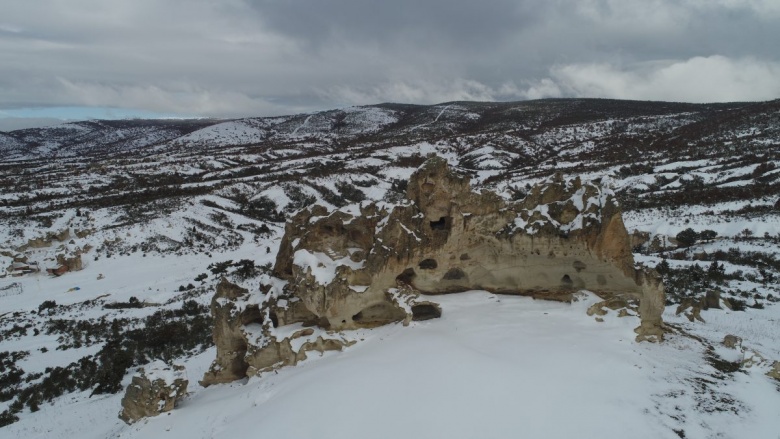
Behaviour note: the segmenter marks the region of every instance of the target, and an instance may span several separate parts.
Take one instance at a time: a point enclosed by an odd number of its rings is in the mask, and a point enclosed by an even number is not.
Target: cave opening
[[[434,259],[429,258],[421,261],[418,265],[420,269],[424,269],[428,270],[435,269],[438,267],[438,262]]]
[[[379,303],[365,308],[356,314],[352,316],[351,320],[359,326],[366,327],[378,326],[403,319],[404,315],[403,312],[392,306],[387,303]]]
[[[455,267],[456,268],[452,268],[446,272],[443,278],[443,280],[458,280],[466,278],[466,274],[462,269]]]
[[[442,230],[447,231],[450,227],[451,221],[450,217],[441,217],[439,220],[435,221],[430,221],[429,225],[432,230]]]
[[[412,320],[416,321],[420,321],[432,319],[441,317],[442,314],[440,308],[432,304],[416,304],[411,307],[412,315]]]
[[[416,275],[415,269],[411,268],[407,268],[400,274],[396,277],[396,281],[407,285],[411,285],[413,279]]]
[[[241,324],[246,325],[256,323],[262,325],[264,321],[264,317],[260,310],[258,305],[249,305],[241,315]]]

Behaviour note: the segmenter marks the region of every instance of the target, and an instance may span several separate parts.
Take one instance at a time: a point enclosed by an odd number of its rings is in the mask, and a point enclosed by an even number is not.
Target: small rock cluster
[[[737,350],[742,353],[742,359],[739,365],[742,368],[748,369],[753,368],[766,370],[765,374],[769,377],[774,379],[780,381],[780,361],[774,361],[768,360],[758,352],[752,349],[745,348],[742,343],[742,338],[728,333],[724,338],[722,344],[728,348]]]

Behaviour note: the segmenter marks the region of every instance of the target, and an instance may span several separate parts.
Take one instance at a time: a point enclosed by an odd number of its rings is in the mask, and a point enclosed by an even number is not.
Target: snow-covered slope
[[[780,403],[780,395],[760,372],[724,374],[702,360],[706,346],[692,337],[674,335],[661,345],[633,343],[634,320],[609,315],[603,324],[584,314],[593,299],[586,295],[574,305],[534,301],[529,298],[497,296],[480,291],[436,298],[442,303],[444,314],[440,320],[348,332],[344,335],[360,342],[342,353],[333,353],[244,382],[201,389],[196,383],[189,398],[170,414],[129,426],[114,418],[119,396],[90,399],[84,394],[58,401],[46,417],[31,415],[5,429],[10,436],[31,438],[104,437],[144,438],[148,437],[195,438],[264,436],[281,438],[367,436],[378,438],[415,437],[490,438],[526,436],[559,438],[582,437],[620,438],[628,434],[635,438],[721,437],[772,437],[780,428],[776,410]],[[214,352],[210,350],[186,362],[191,376],[204,371]]]
[[[388,104],[282,117],[229,120],[95,121],[0,134],[0,402],[0,437],[227,437],[251,434],[290,437],[335,437],[350,433],[374,437],[516,437],[520,435],[551,437],[772,437],[778,426],[778,384],[764,374],[780,356],[777,333],[780,262],[780,102],[705,105],[594,100],[549,100],[514,103],[449,103],[431,106]],[[506,198],[522,199],[531,186],[557,172],[603,181],[618,194],[628,232],[635,232],[635,260],[651,267],[665,267],[669,302],[664,318],[671,325],[667,341],[657,346],[632,342],[636,318],[607,315],[602,323],[585,314],[590,298],[568,306],[477,292],[433,298],[443,304],[444,316],[437,320],[342,334],[359,342],[352,347],[242,383],[200,388],[197,382],[214,357],[207,308],[219,277],[225,276],[255,292],[268,280],[287,216],[316,202],[332,209],[363,200],[398,202],[411,173],[430,154],[442,155],[455,168],[470,175],[477,190],[491,190]],[[121,393],[109,383],[129,384],[131,370],[158,358],[187,365],[191,393],[173,413],[127,427],[116,418]],[[81,251],[84,269],[53,278],[43,272],[14,277],[6,269],[15,263],[48,268]],[[718,290],[722,308],[701,311],[704,323],[677,311],[678,305],[705,295]],[[676,236],[688,228],[699,234],[692,246],[677,245]],[[726,333],[742,337],[742,349],[732,350],[720,346]],[[749,367],[738,363],[756,352],[766,359]],[[119,352],[132,352],[132,358],[121,365]]]

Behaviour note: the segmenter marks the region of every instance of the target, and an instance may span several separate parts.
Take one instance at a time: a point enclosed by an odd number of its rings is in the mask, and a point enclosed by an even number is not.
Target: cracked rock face
[[[299,212],[287,224],[271,278],[262,299],[224,280],[219,286],[211,306],[216,323],[214,336],[218,357],[201,383],[208,384],[230,381],[301,361],[308,351],[338,350],[354,342],[335,331],[439,317],[442,313],[437,304],[421,296],[479,290],[569,302],[578,290],[591,290],[609,303],[637,302],[641,324],[636,330],[638,340],[660,340],[663,335],[661,316],[665,299],[660,277],[653,271],[635,269],[630,240],[613,193],[599,184],[558,177],[535,187],[520,201],[508,201],[491,192],[476,193],[470,190],[468,177],[453,172],[442,158],[431,158],[411,176],[405,201],[399,204],[369,203],[348,206],[332,212],[319,205]]]

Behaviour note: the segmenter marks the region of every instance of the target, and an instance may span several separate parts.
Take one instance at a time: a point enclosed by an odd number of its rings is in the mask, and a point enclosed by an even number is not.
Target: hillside
[[[235,119],[89,121],[0,133],[0,399],[0,437],[226,437],[250,431],[281,437],[329,437],[351,433],[383,438],[412,433],[420,437],[513,437],[518,430],[549,437],[620,437],[630,428],[638,437],[768,437],[780,430],[778,381],[765,375],[780,358],[780,306],[780,100],[758,103],[701,104],[575,99],[506,103],[454,102],[431,106],[387,104],[280,117]],[[357,344],[248,381],[202,388],[197,383],[215,356],[208,305],[222,276],[255,292],[268,282],[286,221],[296,212],[317,202],[330,210],[365,201],[400,202],[410,176],[430,153],[443,157],[451,167],[470,176],[474,189],[492,191],[507,200],[522,200],[534,186],[557,173],[599,182],[615,191],[627,230],[633,233],[634,259],[665,276],[667,340],[659,344],[632,342],[637,316],[619,318],[611,311],[599,322],[585,312],[596,299],[587,292],[573,305],[476,292],[435,297],[445,311],[441,319],[342,332]],[[120,396],[134,369],[158,358],[186,365],[192,392],[172,414],[127,426],[117,418]],[[15,264],[42,270],[17,276],[6,269]],[[728,333],[743,339],[737,350],[720,343]],[[698,308],[699,299],[718,292],[712,306]],[[65,267],[71,270],[52,277],[44,269]]]

